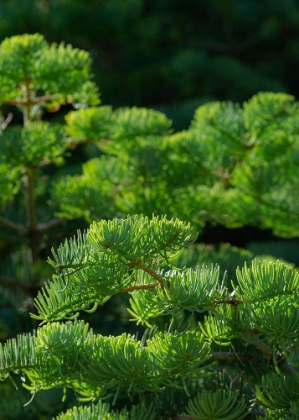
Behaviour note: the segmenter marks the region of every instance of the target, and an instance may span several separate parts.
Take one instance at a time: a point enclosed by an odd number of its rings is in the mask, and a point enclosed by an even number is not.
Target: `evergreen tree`
[[[96,107],[70,112],[66,118],[70,135],[79,141],[94,141],[105,154],[84,164],[81,177],[66,177],[54,186],[53,197],[60,206],[62,216],[71,219],[83,215],[88,222],[108,216],[113,217],[111,209],[117,209],[120,215],[141,213],[148,216],[155,214],[167,214],[171,217],[179,217],[201,227],[207,222],[219,223],[231,228],[249,225],[272,230],[278,236],[299,237],[299,207],[298,196],[293,192],[299,189],[299,144],[298,127],[299,109],[294,97],[283,93],[260,92],[241,106],[231,102],[212,102],[198,107],[189,129],[176,133],[171,132],[171,122],[162,114],[156,111],[138,108],[121,108],[108,115],[104,107]]]
[[[7,107],[17,107],[23,117],[23,127],[12,126],[10,114],[2,120],[0,150],[0,170],[2,241],[13,259],[3,258],[0,286],[5,293],[0,298],[4,308],[9,303],[24,311],[31,309],[32,324],[26,323],[26,331],[0,345],[0,377],[18,382],[20,375],[24,385],[36,398],[25,408],[27,417],[44,419],[54,415],[57,396],[38,398],[46,390],[64,389],[64,401],[74,406],[68,390],[73,390],[79,401],[93,403],[89,406],[75,407],[55,419],[167,419],[242,418],[259,415],[268,418],[298,417],[297,366],[297,306],[298,272],[280,261],[250,262],[252,255],[228,249],[241,268],[227,277],[224,273],[228,266],[185,261],[180,269],[176,264],[184,247],[193,243],[196,237],[192,222],[198,232],[207,221],[220,222],[232,227],[249,224],[273,229],[277,234],[291,237],[298,236],[298,200],[294,192],[298,186],[298,103],[288,94],[259,93],[241,107],[231,102],[215,102],[198,107],[189,130],[173,134],[170,121],[162,112],[144,108],[123,108],[115,110],[108,106],[99,106],[98,93],[90,71],[91,60],[88,53],[63,44],[48,44],[40,34],[17,36],[7,39],[0,45],[1,104]],[[77,321],[80,311],[86,312],[93,322],[111,302],[117,302],[125,308],[138,326],[130,328],[120,323],[118,332],[90,328],[85,320]],[[98,146],[99,156],[83,164],[83,175],[50,177],[55,168],[63,163],[67,152],[80,144],[84,147]],[[91,226],[54,249],[50,263],[55,273],[46,268],[41,257],[52,240],[49,233],[59,226],[60,231],[67,219],[81,223],[83,217]],[[67,113],[66,124],[50,124],[41,120],[44,110],[55,111],[65,104],[73,104],[77,110]],[[20,417],[20,407],[11,407],[10,389],[7,380],[1,389],[3,400],[0,413],[5,420]],[[2,337],[7,339],[6,322],[12,312],[3,308]],[[24,394],[20,392],[20,404],[24,403]]]
[[[90,68],[91,61],[87,53],[62,44],[49,46],[40,34],[16,36],[5,40],[0,47],[1,77],[1,105],[17,106],[23,115],[23,127],[9,125],[14,114],[9,114],[2,124],[0,151],[1,161],[0,168],[1,208],[4,214],[0,219],[2,225],[19,235],[19,239],[28,246],[29,260],[32,264],[31,284],[12,282],[12,286],[17,286],[26,290],[35,287],[34,267],[38,268],[38,262],[41,250],[44,244],[44,234],[61,223],[65,220],[54,218],[48,220],[49,214],[52,210],[38,201],[45,200],[46,194],[45,178],[47,174],[44,169],[48,165],[57,166],[63,163],[67,150],[75,144],[74,139],[69,139],[63,126],[58,124],[52,125],[41,121],[43,109],[55,110],[68,101],[78,107],[99,104],[97,90],[91,79]],[[2,278],[4,284],[10,281]],[[20,205],[26,210],[20,211]]]
[[[51,242],[51,235],[56,235],[65,220],[54,216],[55,209],[48,204],[50,181],[49,176],[55,167],[62,165],[69,148],[75,146],[75,142],[67,137],[65,127],[61,124],[50,124],[41,120],[44,110],[56,111],[64,103],[72,103],[77,107],[99,104],[98,93],[90,71],[91,60],[88,53],[63,44],[48,44],[40,34],[16,36],[4,40],[0,47],[0,91],[1,103],[6,111],[12,111],[2,121],[0,140],[0,205],[1,211],[0,222],[2,226],[0,236],[1,249],[0,298],[1,309],[0,328],[2,340],[23,330],[32,330],[33,323],[25,316],[33,305],[33,300],[44,281],[52,274],[41,257]],[[1,418],[16,418],[20,409],[25,401],[23,396],[17,398],[20,403],[11,408],[7,394],[11,390],[4,386],[1,390]],[[15,118],[22,114],[23,126],[13,125]],[[34,411],[28,410],[27,417],[32,418]],[[52,394],[53,400],[58,397]]]

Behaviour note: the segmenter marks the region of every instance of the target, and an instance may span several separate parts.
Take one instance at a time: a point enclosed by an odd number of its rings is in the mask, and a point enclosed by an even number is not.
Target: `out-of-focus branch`
[[[28,229],[24,226],[20,224],[14,222],[1,216],[0,217],[0,222],[6,226],[24,235],[28,234]]]
[[[4,276],[0,276],[0,285],[11,286],[15,287],[19,287],[23,289],[28,289],[32,286],[28,285],[30,284],[22,283],[12,278]]]
[[[5,130],[6,128],[12,120],[13,118],[13,114],[11,113],[9,113],[6,118],[2,123],[1,126],[1,130]]]
[[[45,223],[40,224],[37,226],[37,230],[40,232],[44,232],[51,229],[52,228],[61,224],[65,222],[67,220],[63,218],[56,219],[53,219]]]

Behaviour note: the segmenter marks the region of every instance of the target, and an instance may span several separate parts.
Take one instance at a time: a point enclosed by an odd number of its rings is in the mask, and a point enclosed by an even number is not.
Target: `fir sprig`
[[[110,400],[114,404],[124,395],[143,399],[145,394],[156,395],[166,389],[184,393],[187,400],[186,411],[192,419],[218,418],[232,420],[247,417],[265,407],[263,413],[268,417],[268,409],[296,413],[299,399],[296,390],[296,361],[298,333],[297,305],[298,295],[298,276],[296,271],[280,262],[253,262],[251,267],[244,266],[237,275],[239,283],[232,294],[219,279],[219,270],[217,266],[168,271],[163,269],[182,247],[194,240],[194,232],[188,224],[175,220],[136,216],[94,223],[87,232],[64,242],[54,254],[51,263],[57,272],[35,300],[39,314],[32,317],[47,323],[32,336],[22,335],[0,346],[0,373],[4,379],[12,372],[22,372],[27,379],[23,385],[33,393],[52,387],[73,388],[82,401]],[[67,317],[76,318],[79,310],[94,310],[116,293],[129,293],[131,297],[129,311],[137,322],[152,326],[155,319],[164,316],[171,321],[167,332],[155,327],[141,339],[128,334],[113,337],[96,334],[82,321],[73,320],[65,323],[49,322]],[[221,363],[232,371],[252,372],[245,380],[244,386],[260,400],[261,407],[223,382],[214,389],[206,389],[204,384],[212,381],[213,372],[221,370]],[[92,408],[69,411],[66,416],[85,419],[104,409],[101,404]],[[134,418],[139,408],[132,411],[109,411],[107,419]],[[152,418],[154,411],[146,409],[143,415]],[[205,312],[203,320],[196,320],[195,314]],[[272,374],[262,376],[266,366]],[[224,345],[230,350],[222,351]]]

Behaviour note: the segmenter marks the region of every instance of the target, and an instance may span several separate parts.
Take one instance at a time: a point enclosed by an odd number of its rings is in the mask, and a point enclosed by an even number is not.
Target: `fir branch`
[[[32,101],[34,97],[32,90],[30,86],[31,85],[31,81],[30,80],[26,80],[24,84],[21,86],[23,93],[25,97],[23,100],[23,126],[26,127],[28,123],[32,120],[31,116],[32,108],[33,105]],[[22,104],[17,104],[20,105]]]
[[[259,357],[255,356],[240,354],[238,354],[230,352],[211,352],[210,355],[211,360],[219,360],[234,361],[255,362],[261,362],[261,360]],[[268,360],[268,356],[262,356],[267,360]]]
[[[51,229],[67,221],[66,220],[65,218],[56,218],[42,224],[40,224],[37,226],[37,230],[41,233]]]
[[[0,215],[0,222],[4,225],[14,230],[23,235],[27,235],[28,234],[28,230],[25,226],[14,222]]]
[[[291,215],[297,217],[295,218],[299,218],[299,212],[292,210],[288,207],[284,207],[273,202],[270,202],[259,196],[253,195],[251,196],[260,204],[264,205],[282,212],[289,216]],[[250,196],[250,191],[249,194]]]
[[[27,171],[24,175],[24,185],[27,197],[27,201],[28,221],[29,227],[28,231],[31,253],[32,263],[38,259],[38,251],[39,241],[37,228],[36,201],[35,197],[34,180],[34,175],[31,171]]]
[[[144,263],[141,261],[137,261],[139,262],[132,262],[128,263],[128,266],[131,267],[136,267],[141,269],[150,275],[150,276],[158,281],[163,288],[165,285],[165,281],[164,277],[159,274],[152,268],[148,266]]]
[[[61,94],[54,94],[50,95],[45,95],[37,97],[33,97],[27,98],[28,97],[23,98],[19,98],[11,99],[4,101],[3,103],[10,105],[31,107],[37,105],[41,105],[47,102],[59,100],[61,100],[62,96]]]
[[[240,146],[244,146],[240,142],[238,137],[234,136],[229,132],[223,129],[222,129],[213,122],[215,121],[210,121],[211,126],[217,130],[217,131],[223,135],[234,144],[240,147]]]
[[[0,282],[2,285],[14,287],[19,287],[23,289],[27,289],[27,290],[31,288],[32,286],[28,284],[24,283],[22,283],[12,278],[3,276],[0,276]]]
[[[250,197],[252,197],[258,203],[265,206],[279,211],[289,216],[293,216],[297,218],[299,218],[299,212],[293,210],[288,207],[285,207],[274,202],[271,202],[254,193],[250,189],[242,187],[243,186],[238,185],[238,189],[242,192]],[[238,222],[238,219],[234,221]]]
[[[9,124],[11,122],[13,118],[13,114],[11,113],[9,113],[6,118],[2,123],[1,126],[1,130],[5,130]]]
[[[274,362],[273,357],[273,349],[272,349],[262,341],[253,333],[247,333],[246,335],[251,341],[252,339],[251,344],[255,345],[259,350],[269,358],[269,360]],[[287,362],[283,356],[276,355],[276,359],[280,358],[279,359],[279,365],[281,369],[286,375],[290,376],[297,375],[297,371]]]
[[[154,283],[152,284],[138,285],[134,286],[130,286],[122,290],[120,290],[121,293],[134,292],[132,291],[142,290],[153,289],[157,287],[159,285],[156,283]]]

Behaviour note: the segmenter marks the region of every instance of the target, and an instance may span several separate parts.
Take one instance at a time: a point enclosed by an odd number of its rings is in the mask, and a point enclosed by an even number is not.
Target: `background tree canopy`
[[[299,4],[293,0],[280,1],[276,0],[187,0],[183,3],[177,0],[89,0],[88,4],[79,0],[0,0],[0,41],[14,35],[28,33],[41,33],[49,43],[69,43],[90,53],[95,82],[101,94],[102,104],[111,105],[115,108],[122,106],[143,106],[153,108],[163,112],[173,121],[173,128],[177,131],[188,128],[198,106],[213,100],[226,100],[242,103],[261,91],[285,92],[298,97],[298,74],[296,70],[299,58]],[[226,241],[242,247],[252,239],[265,240],[271,238],[271,232],[243,228],[237,232],[225,229],[219,225],[216,230],[208,225],[200,238],[206,242]],[[67,163],[81,163],[92,156],[92,150],[80,147],[74,151]],[[63,106],[60,113],[43,115],[46,120],[60,119],[70,109]],[[15,110],[12,124],[19,122]],[[68,165],[69,172],[77,172]]]
[[[50,42],[66,42],[91,52],[96,82],[102,95],[103,102],[117,106],[127,105],[161,107],[173,118],[179,130],[191,120],[194,110],[200,103],[209,99],[243,101],[259,91],[282,91],[298,95],[298,75],[295,70],[299,59],[299,4],[295,1],[259,0],[187,0],[183,2],[176,0],[90,0],[87,4],[79,0],[2,0],[0,4],[0,40],[16,34],[40,32]]]

